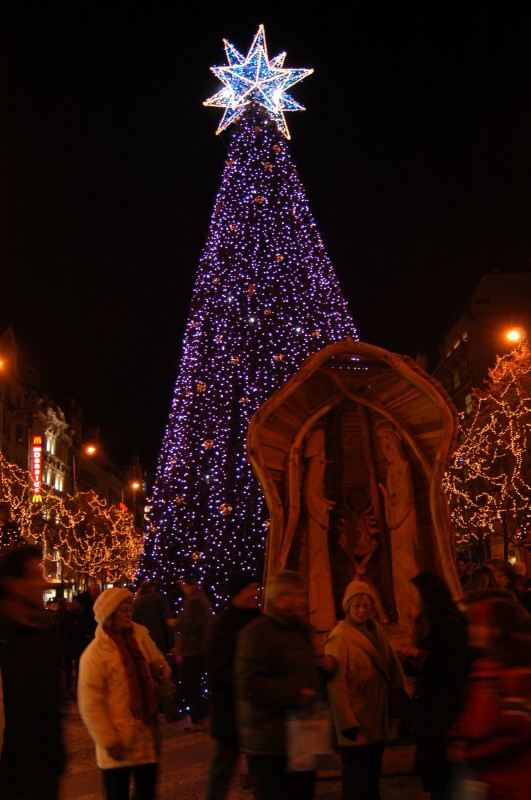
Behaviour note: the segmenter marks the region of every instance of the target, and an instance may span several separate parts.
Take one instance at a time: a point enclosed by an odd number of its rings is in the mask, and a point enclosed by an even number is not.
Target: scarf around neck
[[[133,627],[119,632],[114,630],[110,627],[106,627],[105,631],[117,646],[126,673],[130,697],[130,709],[133,716],[151,726],[158,726],[158,710],[151,678],[147,661],[136,640]]]

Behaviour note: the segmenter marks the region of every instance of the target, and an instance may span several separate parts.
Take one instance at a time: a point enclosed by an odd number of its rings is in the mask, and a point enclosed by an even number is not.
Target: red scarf
[[[158,726],[158,710],[148,664],[144,655],[140,649],[134,635],[133,627],[120,631],[116,631],[106,626],[105,631],[117,646],[126,672],[130,696],[130,709],[133,716],[151,726]]]

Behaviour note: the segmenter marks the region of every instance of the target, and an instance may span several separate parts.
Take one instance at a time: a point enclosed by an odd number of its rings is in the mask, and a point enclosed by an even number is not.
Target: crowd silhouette
[[[308,761],[295,766],[292,756],[292,716],[312,720],[326,708],[332,732],[330,746],[341,774],[341,800],[379,800],[382,759],[386,745],[404,739],[415,747],[414,770],[429,800],[528,800],[531,775],[531,615],[529,611],[530,582],[523,570],[498,557],[481,564],[455,564],[461,579],[461,596],[453,596],[443,575],[423,569],[410,580],[415,609],[410,643],[394,639],[393,624],[379,618],[373,584],[357,577],[344,590],[341,617],[326,637],[316,636],[308,621],[308,585],[302,574],[288,569],[268,578],[263,598],[259,576],[245,571],[230,575],[227,605],[216,612],[196,573],[188,573],[181,582],[181,607],[173,607],[159,586],[145,581],[134,594],[126,587],[90,587],[66,601],[43,607],[42,551],[37,546],[23,544],[7,549],[0,558],[0,794],[13,800],[57,800],[66,757],[61,722],[63,704],[74,701],[93,741],[106,800],[129,800],[132,783],[135,800],[156,800],[161,750],[160,725],[184,717],[183,734],[207,731],[217,744],[205,783],[205,800],[227,800],[241,758],[247,765],[238,778],[257,800],[311,800],[315,791],[316,765]],[[400,721],[391,716],[387,684],[406,686],[412,697],[411,714]],[[159,681],[173,682],[180,690],[173,715],[161,703],[156,688]],[[29,684],[35,696],[31,714],[20,713],[28,704]]]

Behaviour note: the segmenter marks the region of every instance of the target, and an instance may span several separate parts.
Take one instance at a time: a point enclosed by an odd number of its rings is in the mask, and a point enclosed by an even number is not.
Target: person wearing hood
[[[129,800],[129,789],[131,773],[135,784],[135,800],[154,800],[160,752],[160,738],[158,728],[158,710],[154,688],[154,679],[168,677],[171,671],[164,656],[156,646],[145,627],[132,621],[133,596],[128,589],[115,587],[106,590],[99,595],[94,604],[94,615],[98,624],[94,638],[81,655],[78,682],[78,706],[81,718],[96,746],[96,761],[103,773],[106,800]]]
[[[315,770],[288,771],[287,724],[287,712],[307,708],[326,695],[326,679],[333,666],[332,660],[315,654],[312,629],[308,622],[308,588],[302,575],[292,570],[282,570],[269,578],[266,587],[266,601],[264,613],[243,627],[237,637],[234,672],[237,724],[239,747],[246,756],[249,779],[255,800],[312,800],[315,786]]]
[[[237,732],[234,690],[234,661],[238,634],[243,627],[260,615],[260,583],[251,572],[241,571],[229,576],[227,588],[229,604],[214,620],[206,645],[206,665],[209,689],[210,711],[210,733],[212,738],[216,740],[217,746],[210,765],[205,800],[224,800],[227,796],[240,756]]]
[[[353,580],[346,588],[342,603],[345,618],[334,627],[326,639],[325,653],[335,659],[337,667],[328,684],[328,692],[342,764],[342,800],[379,800],[379,784],[385,743],[391,735],[391,722],[388,704],[388,685],[380,670],[395,684],[405,687],[405,681],[400,662],[393,649],[383,627],[376,618],[375,612],[377,601],[371,585],[359,580]]]

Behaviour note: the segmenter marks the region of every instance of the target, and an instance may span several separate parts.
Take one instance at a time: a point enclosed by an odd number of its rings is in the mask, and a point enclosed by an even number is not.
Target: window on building
[[[453,388],[456,389],[461,385],[461,381],[459,369],[454,369],[453,372]]]
[[[472,408],[472,397],[471,393],[467,393],[465,397],[465,413],[468,414],[471,412]]]

